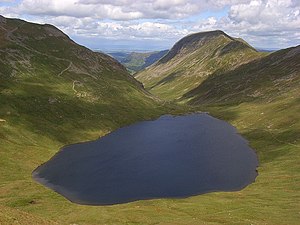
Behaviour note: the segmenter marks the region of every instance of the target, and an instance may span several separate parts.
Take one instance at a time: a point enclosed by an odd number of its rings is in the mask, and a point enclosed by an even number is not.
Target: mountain
[[[259,53],[242,39],[233,38],[220,30],[215,31],[196,33],[185,37],[176,43],[168,53],[155,64],[137,74],[135,77],[145,85],[145,88],[164,99],[171,100],[180,98],[186,93],[196,87],[211,75],[216,73],[220,74],[233,69],[256,58],[262,57],[266,53]]]
[[[141,84],[128,74],[125,67],[109,56],[101,53],[97,53],[75,43],[66,35],[52,25],[39,25],[16,19],[7,19],[1,16],[0,25],[0,53],[1,105],[0,114],[2,119],[13,122],[16,118],[21,119],[20,115],[26,116],[34,125],[38,120],[40,124],[50,121],[57,121],[58,124],[72,118],[64,116],[69,114],[79,118],[84,117],[92,119],[93,117],[110,119],[117,123],[124,119],[122,113],[126,114],[130,119],[130,112],[137,110],[145,111],[145,104],[151,107],[158,106],[152,96],[143,89]],[[61,120],[61,116],[66,117]]]
[[[144,69],[145,68],[151,65],[157,61],[165,55],[168,51],[169,50],[165,50],[161,51],[157,51],[144,53],[138,52],[115,52],[107,53],[110,55],[120,62],[122,64],[132,73],[134,73]]]
[[[49,159],[64,145],[98,138],[117,128],[142,120],[154,118],[166,112],[166,104],[163,108],[157,100],[143,89],[141,83],[135,80],[119,62],[107,55],[95,52],[77,44],[61,31],[52,25],[42,25],[26,22],[22,20],[0,17],[0,179],[0,224],[48,224],[48,222],[38,218],[42,215],[47,218],[52,217],[57,213],[66,216],[60,219],[66,221],[68,212],[59,208],[68,206],[71,211],[79,212],[76,206],[72,206],[58,195],[42,187],[31,179],[31,173],[35,168]],[[68,219],[74,218],[69,215]],[[57,212],[52,214],[52,210]]]

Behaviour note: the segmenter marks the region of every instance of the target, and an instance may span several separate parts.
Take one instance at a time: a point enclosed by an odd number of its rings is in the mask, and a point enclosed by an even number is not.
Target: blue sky
[[[284,48],[300,44],[300,0],[294,0],[168,0],[62,0],[5,0],[0,2],[0,14],[7,17],[21,18],[32,22],[53,24],[61,29],[77,42],[94,49],[106,50],[156,50],[169,48],[178,40],[191,33],[219,29],[234,37],[241,37],[255,47],[260,48],[273,49]]]

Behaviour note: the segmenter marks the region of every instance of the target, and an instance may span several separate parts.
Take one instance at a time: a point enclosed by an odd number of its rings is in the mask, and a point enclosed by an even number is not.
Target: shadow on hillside
[[[296,54],[292,55],[291,53],[296,51],[300,46],[287,49],[281,50],[239,66],[233,70],[225,72],[217,71],[211,75],[197,87],[183,95],[182,99],[191,98],[193,99],[188,102],[192,105],[212,103],[220,103],[229,102],[240,103],[254,100],[256,97],[251,95],[262,86],[266,93],[271,90],[270,94],[273,96],[278,94],[273,82],[277,79],[281,79],[291,74],[296,73],[300,69],[299,65],[300,54]]]
[[[169,82],[171,82],[177,78],[181,73],[183,71],[177,71],[179,72],[174,72],[165,77],[158,82],[154,85],[149,88],[152,89],[160,85],[163,85]]]

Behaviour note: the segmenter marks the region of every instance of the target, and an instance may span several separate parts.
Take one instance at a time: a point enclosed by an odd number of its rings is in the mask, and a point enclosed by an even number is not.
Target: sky
[[[20,18],[31,22],[52,24],[56,26],[77,42],[90,48],[106,51],[126,50],[130,51],[151,50],[161,50],[171,48],[176,41],[191,33],[221,29],[231,36],[242,38],[256,48],[265,49],[277,49],[300,45],[300,0],[0,0],[0,15],[11,18]]]

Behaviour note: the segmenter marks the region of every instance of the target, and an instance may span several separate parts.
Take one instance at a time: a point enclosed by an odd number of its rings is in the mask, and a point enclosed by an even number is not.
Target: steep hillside
[[[242,64],[250,61],[263,55],[265,53],[260,53],[250,46],[243,40],[233,38],[221,31],[212,31],[210,32],[203,32],[190,35],[178,41],[168,53],[156,63],[150,67],[136,75],[136,78],[142,82],[148,90],[164,99],[172,100],[174,99],[178,99],[183,95],[197,86],[211,75],[211,74],[216,73],[220,74],[233,69]]]
[[[165,50],[161,51],[149,52],[144,53],[136,52],[113,52],[108,54],[110,55],[116,59],[128,69],[132,74],[141,70],[153,64],[165,55],[168,51],[169,50]]]
[[[271,102],[272,100],[283,96],[288,93],[297,91],[300,86],[300,46],[295,47],[278,51],[260,59],[255,60],[240,66],[234,70],[229,71],[221,74],[216,73],[207,78],[204,82],[194,89],[185,94],[183,97],[189,99],[189,104],[218,103],[224,104],[257,101],[267,101]],[[300,95],[291,95],[290,97],[296,99]]]
[[[129,75],[124,67],[114,59],[102,53],[96,53],[75,43],[67,36],[56,28],[50,25],[38,25],[19,20],[1,18],[0,25],[1,32],[0,37],[1,41],[0,56],[1,101],[0,118],[6,120],[8,125],[13,121],[25,119],[36,126],[42,126],[43,122],[51,121],[61,125],[68,120],[73,121],[72,116],[79,119],[87,118],[92,119],[108,119],[118,124],[123,121],[125,113],[130,118],[131,113],[135,115],[129,120],[134,121],[137,114],[135,110],[145,111],[148,107],[152,108],[158,106],[154,99],[142,89],[142,85]]]

